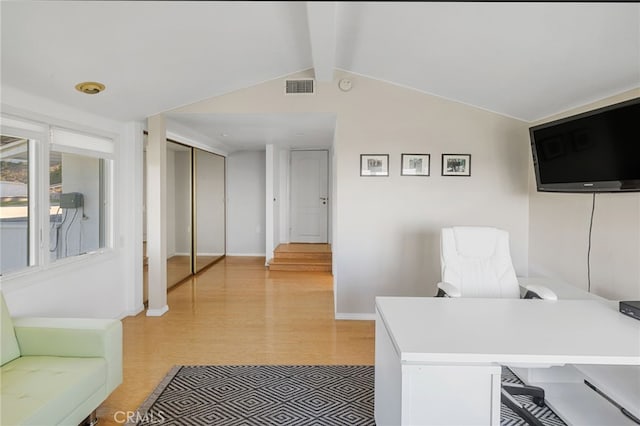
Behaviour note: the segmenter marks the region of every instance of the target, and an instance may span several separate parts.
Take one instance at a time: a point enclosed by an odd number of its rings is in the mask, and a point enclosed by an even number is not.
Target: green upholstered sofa
[[[4,426],[23,425],[78,425],[93,413],[97,408],[122,381],[122,323],[118,320],[62,318],[21,318],[11,320],[4,298],[0,292],[1,318],[0,424]]]

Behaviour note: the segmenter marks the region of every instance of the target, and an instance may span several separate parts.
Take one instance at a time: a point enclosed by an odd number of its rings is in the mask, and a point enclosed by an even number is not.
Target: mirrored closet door
[[[167,288],[174,286],[221,259],[225,256],[226,245],[225,236],[225,197],[225,157],[198,149],[167,139],[166,168],[166,194],[167,198],[166,217],[167,243]],[[146,251],[146,231],[147,215],[152,212],[146,211],[146,201],[144,207],[144,228],[143,244],[145,248],[144,259],[144,278],[143,301],[148,301],[148,262]],[[146,151],[144,161],[143,197],[146,196]]]
[[[166,173],[167,177],[167,209],[166,213],[167,239],[167,284],[168,288],[180,282],[192,274],[191,236],[191,194],[192,190],[191,177],[191,147],[167,141]]]
[[[193,269],[195,274],[220,259],[225,255],[225,157],[194,148],[193,155],[195,196],[194,201],[194,262]]]

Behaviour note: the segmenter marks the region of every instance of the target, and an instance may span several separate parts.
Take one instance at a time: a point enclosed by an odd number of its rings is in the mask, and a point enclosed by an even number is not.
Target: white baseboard
[[[265,257],[265,253],[227,253],[226,256],[249,257]]]
[[[127,317],[131,316],[135,316],[144,311],[144,305],[142,304],[137,308],[129,311],[125,311],[124,313],[119,316],[120,321],[121,320]]]
[[[158,317],[164,315],[169,309],[168,305],[165,305],[165,306],[159,309],[147,309],[146,316],[154,317]]]
[[[370,321],[375,319],[376,318],[375,313],[336,313],[335,315],[335,319],[338,320],[365,320]]]

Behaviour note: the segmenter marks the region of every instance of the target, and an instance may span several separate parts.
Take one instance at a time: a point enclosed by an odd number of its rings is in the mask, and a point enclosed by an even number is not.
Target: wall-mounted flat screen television
[[[531,127],[530,132],[533,160],[538,191],[559,192],[615,192],[640,191],[640,97],[631,100],[555,121]]]

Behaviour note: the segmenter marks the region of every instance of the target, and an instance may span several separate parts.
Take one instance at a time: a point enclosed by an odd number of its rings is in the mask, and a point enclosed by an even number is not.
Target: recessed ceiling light
[[[101,83],[97,82],[82,82],[75,86],[76,90],[86,94],[96,94],[101,92],[105,89],[105,85]]]
[[[229,134],[225,133],[221,133],[220,136],[223,137],[229,137]]]

